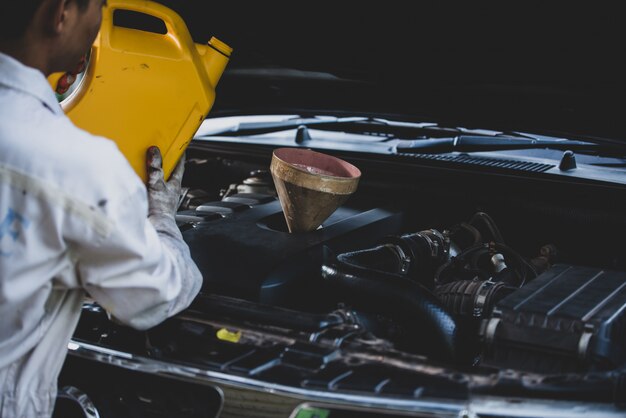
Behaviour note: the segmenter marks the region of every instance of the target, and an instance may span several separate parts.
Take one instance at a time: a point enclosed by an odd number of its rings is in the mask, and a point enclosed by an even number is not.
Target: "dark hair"
[[[36,11],[44,0],[0,0],[0,16],[2,16],[2,22],[0,25],[0,40],[13,40],[21,38],[24,34]],[[85,10],[91,0],[74,0],[77,4],[80,10]]]

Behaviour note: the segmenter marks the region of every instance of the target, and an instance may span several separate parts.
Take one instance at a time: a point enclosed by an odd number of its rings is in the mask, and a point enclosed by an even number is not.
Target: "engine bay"
[[[462,185],[466,181],[422,179],[417,191],[408,174],[402,181],[389,181],[373,176],[360,185],[362,190],[335,211],[315,232],[289,234],[267,164],[215,157],[191,159],[188,174],[188,185],[177,221],[204,277],[203,295],[218,295],[299,312],[324,315],[336,311],[377,338],[393,343],[394,349],[461,366],[481,365],[540,373],[557,373],[610,370],[624,364],[626,351],[622,332],[626,318],[626,275],[621,270],[619,250],[594,247],[592,237],[601,222],[609,222],[612,215],[581,208],[568,210],[564,206],[572,196],[550,196],[550,190],[537,191],[533,199],[522,199],[514,183],[508,182],[509,190],[493,194],[487,188],[477,192]],[[234,181],[212,189],[193,187],[207,178],[216,178],[216,169],[220,178]],[[544,196],[557,197],[555,202],[538,203]],[[592,222],[573,227],[581,217]],[[623,222],[611,224],[614,231],[624,227]],[[494,212],[481,209],[493,206]]]

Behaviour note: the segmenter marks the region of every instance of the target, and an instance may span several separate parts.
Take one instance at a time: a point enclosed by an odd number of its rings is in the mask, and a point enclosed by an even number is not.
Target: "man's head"
[[[0,4],[0,13],[3,17],[3,22],[0,26],[0,51],[5,52],[26,64],[40,69],[47,75],[53,72],[71,70],[79,60],[89,49],[99,30],[105,0],[3,0]]]

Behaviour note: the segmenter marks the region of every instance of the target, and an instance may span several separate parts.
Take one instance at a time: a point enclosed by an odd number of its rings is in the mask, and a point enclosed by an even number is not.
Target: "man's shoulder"
[[[62,123],[72,125],[66,129],[73,133],[65,138],[67,150],[60,150],[61,154],[57,156],[58,161],[65,161],[67,165],[61,168],[63,176],[67,177],[66,184],[75,183],[87,188],[99,189],[98,192],[104,192],[108,194],[127,194],[131,193],[144,186],[114,141],[103,137],[93,135],[75,126],[66,118],[58,118],[65,119]]]
[[[10,127],[0,127],[0,162],[37,179],[54,184],[68,191],[79,194],[88,195],[95,193],[119,194],[130,193],[142,186],[141,181],[118,148],[114,141],[91,134],[77,127],[65,116],[60,117],[50,114],[50,116],[45,115],[30,123],[20,122]]]

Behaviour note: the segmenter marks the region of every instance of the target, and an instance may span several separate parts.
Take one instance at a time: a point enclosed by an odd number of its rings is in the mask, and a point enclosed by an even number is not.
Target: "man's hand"
[[[147,149],[147,159],[148,181],[147,185],[149,209],[148,216],[157,215],[165,215],[174,219],[178,208],[181,191],[181,183],[184,171],[185,159],[184,153],[171,175],[169,181],[164,181],[164,174],[162,168],[162,157],[158,147],[153,146]]]

